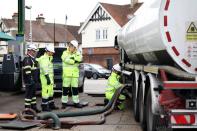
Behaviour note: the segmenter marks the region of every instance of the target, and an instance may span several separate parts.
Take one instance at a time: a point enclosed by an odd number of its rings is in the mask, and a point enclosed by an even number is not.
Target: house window
[[[96,40],[100,40],[101,39],[100,35],[101,37],[100,33],[100,30],[96,30]]]
[[[96,32],[96,40],[107,40],[108,38],[108,30],[106,29],[97,29]]]
[[[108,34],[108,33],[107,29],[103,29],[103,40],[107,40]]]

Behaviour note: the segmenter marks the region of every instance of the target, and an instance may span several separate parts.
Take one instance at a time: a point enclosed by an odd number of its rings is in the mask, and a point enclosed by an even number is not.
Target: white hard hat
[[[50,52],[55,53],[54,46],[52,45],[47,45],[45,49],[45,50]]]
[[[70,43],[76,48],[78,48],[78,41],[74,40],[73,39]]]
[[[35,44],[31,44],[27,46],[27,50],[32,50],[37,51],[38,49]]]
[[[121,72],[121,68],[119,64],[115,64],[112,69],[116,71]]]

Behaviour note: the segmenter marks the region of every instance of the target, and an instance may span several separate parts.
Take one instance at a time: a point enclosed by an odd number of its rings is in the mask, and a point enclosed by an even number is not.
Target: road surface
[[[135,122],[131,109],[131,105],[130,100],[127,100],[127,105],[125,110],[123,111],[113,111],[108,117],[107,115],[106,122],[102,125],[94,125],[76,126],[66,129],[60,129],[60,131],[66,130],[71,131],[141,131],[139,124]],[[23,106],[24,100],[24,94],[22,93],[10,93],[0,92],[0,112],[3,113],[16,112],[16,113],[24,109],[24,104]],[[95,108],[99,108],[94,106],[97,103],[103,103],[103,99],[105,98],[100,95],[96,95],[80,94],[80,100],[83,101],[87,101],[89,102],[89,106],[82,109],[78,109],[71,107],[69,107],[64,110],[58,110],[61,111],[70,111],[85,110],[89,110]],[[84,87],[85,92],[89,92],[91,94],[100,94],[104,93],[104,89],[106,88],[106,80],[103,79],[99,80],[92,80],[86,79],[85,82],[85,89]],[[75,121],[92,120],[100,120],[100,115],[95,115],[91,116],[86,116],[78,117],[60,119],[63,120]],[[58,106],[61,107],[61,101],[60,103],[61,98],[61,94],[58,92],[55,96],[55,101]],[[35,128],[28,129],[34,131],[38,130],[53,130],[49,128],[45,128],[35,127]],[[39,107],[40,108],[41,99],[39,94],[38,92],[37,99]],[[0,129],[1,130],[6,130],[4,129]]]

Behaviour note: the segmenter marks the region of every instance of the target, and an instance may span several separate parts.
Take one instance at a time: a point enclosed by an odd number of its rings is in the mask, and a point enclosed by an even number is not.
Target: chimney
[[[37,23],[41,24],[42,25],[46,24],[45,23],[44,19],[45,19],[43,16],[43,14],[39,14],[37,18],[36,19]]]
[[[138,4],[138,0],[131,0],[131,8],[133,8],[134,7],[137,2]]]
[[[84,23],[85,22],[80,22],[80,28]]]
[[[14,13],[12,16],[12,20],[13,19],[15,23],[18,23],[18,13]]]

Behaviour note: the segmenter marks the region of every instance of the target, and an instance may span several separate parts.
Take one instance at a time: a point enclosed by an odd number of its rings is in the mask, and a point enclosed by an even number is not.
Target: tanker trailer
[[[197,1],[195,0],[146,0],[140,8],[135,13],[128,23],[122,28],[115,39],[115,46],[119,48],[121,52],[121,62],[122,70],[131,71],[132,75],[128,77],[124,76],[126,83],[130,82],[132,86],[129,90],[132,97],[132,101],[135,120],[141,123],[141,125],[145,131],[154,131],[164,129],[168,129],[172,130],[175,128],[197,128],[197,52],[197,7],[196,9]]]

